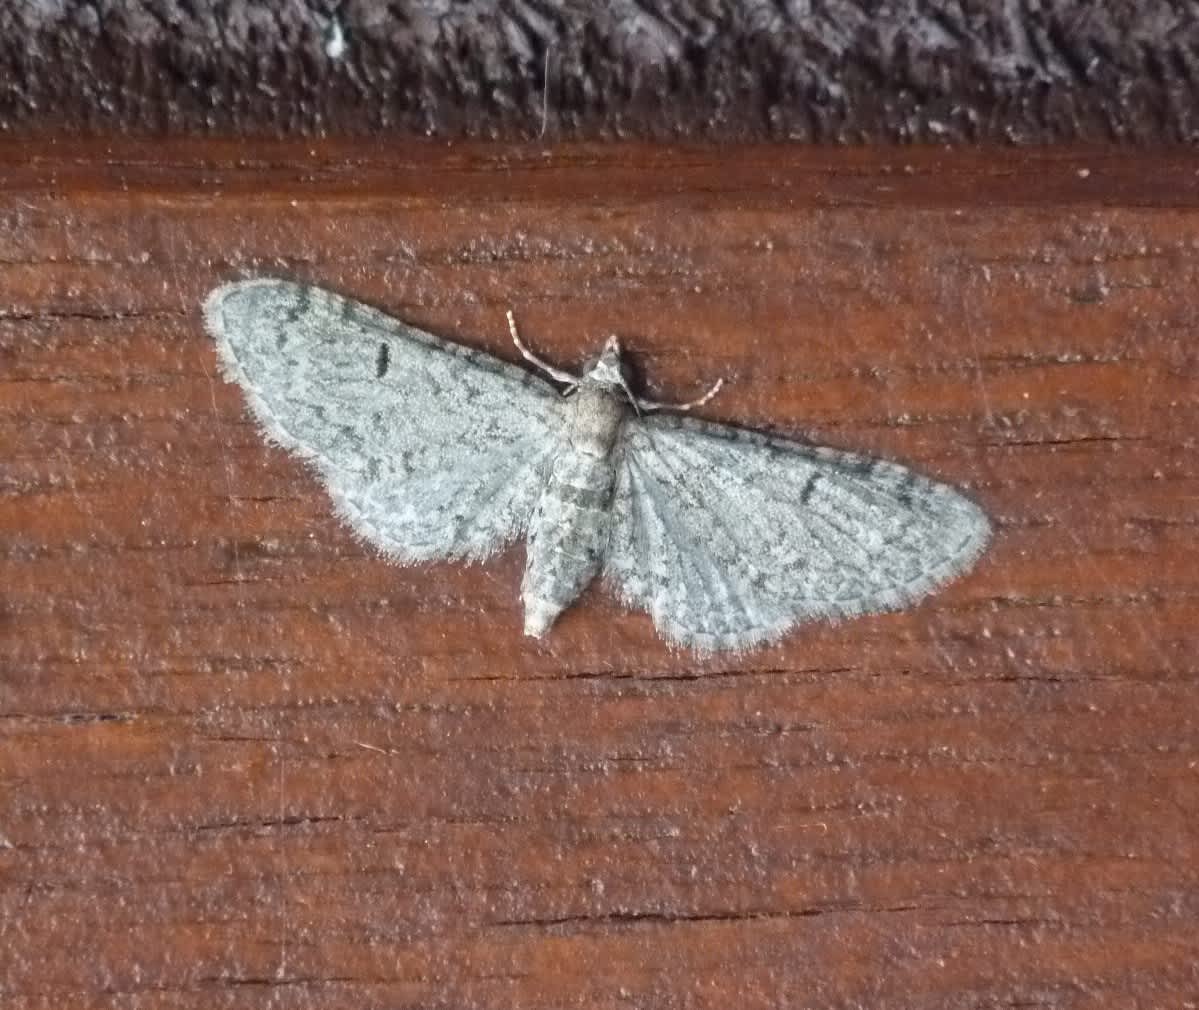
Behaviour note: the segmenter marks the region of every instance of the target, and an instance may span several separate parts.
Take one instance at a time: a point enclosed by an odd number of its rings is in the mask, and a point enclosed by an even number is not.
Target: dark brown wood
[[[520,0],[429,3],[425,0],[213,0],[185,3],[168,0],[9,2],[0,4],[0,130],[191,135],[196,132],[264,136],[293,134],[506,139],[691,138],[869,143],[940,142],[1193,142],[1197,137],[1199,23],[1191,0],[991,0],[987,2],[824,0],[809,2],[686,0]]]
[[[1184,155],[802,151],[793,149],[400,147],[187,144],[11,145],[0,148],[0,1002],[6,1008],[771,1008],[1166,1008],[1199,1000],[1199,462],[1199,161]],[[266,446],[217,368],[197,307],[214,283],[261,272],[306,278],[354,295],[446,335],[515,359],[502,319],[509,306],[545,357],[576,366],[615,330],[635,352],[651,394],[685,398],[723,375],[728,385],[705,414],[904,461],[975,494],[999,527],[994,546],[971,576],[908,612],[803,630],[775,649],[702,661],[664,649],[646,619],[593,592],[540,645],[520,637],[518,550],[486,566],[395,567],[373,556],[334,519],[318,482],[285,452]]]

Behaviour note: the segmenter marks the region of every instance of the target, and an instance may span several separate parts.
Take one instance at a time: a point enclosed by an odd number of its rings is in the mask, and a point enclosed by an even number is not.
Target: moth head
[[[597,385],[629,391],[628,371],[622,358],[622,353],[618,338],[613,334],[606,341],[600,355],[586,370],[585,379]]]

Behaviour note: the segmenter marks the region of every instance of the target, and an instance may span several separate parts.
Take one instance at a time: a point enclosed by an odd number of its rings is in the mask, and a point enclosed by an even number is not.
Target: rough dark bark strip
[[[142,0],[65,0],[37,5],[5,0],[0,9],[0,126],[10,132],[82,130],[98,133],[342,134],[520,138],[693,137],[841,142],[1187,142],[1197,135],[1199,22],[1192,0],[1121,0],[1099,6],[1083,0],[901,0],[880,10],[865,0],[721,3],[716,0],[428,3],[314,0],[292,3]]]

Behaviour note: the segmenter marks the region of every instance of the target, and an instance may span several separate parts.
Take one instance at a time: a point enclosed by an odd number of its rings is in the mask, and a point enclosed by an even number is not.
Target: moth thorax
[[[622,391],[615,391],[609,387],[584,383],[574,396],[567,428],[570,443],[573,448],[589,457],[607,456],[616,442],[622,422],[628,411],[627,402]]]

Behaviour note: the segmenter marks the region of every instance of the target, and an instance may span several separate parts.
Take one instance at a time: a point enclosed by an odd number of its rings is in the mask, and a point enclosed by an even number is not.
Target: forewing
[[[445,557],[485,558],[523,530],[541,489],[543,469],[557,439],[557,391],[536,376],[479,351],[446,342],[366,306],[321,289],[280,280],[262,279],[229,284],[214,290],[204,306],[207,325],[217,342],[225,374],[243,387],[255,415],[272,438],[310,461],[320,471],[341,514],[367,539],[391,556],[408,561]]]
[[[673,415],[654,415],[629,422],[614,502],[613,530],[604,574],[626,601],[649,612],[665,637],[701,652],[746,648],[777,638],[798,622],[820,618],[832,619],[904,607],[966,569],[984,548],[991,527],[977,506],[951,489],[895,464]]]

